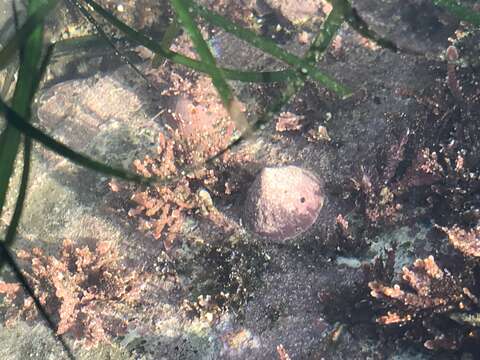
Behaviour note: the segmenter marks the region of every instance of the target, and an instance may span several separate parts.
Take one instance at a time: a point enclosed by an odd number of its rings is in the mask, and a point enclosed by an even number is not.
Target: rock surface
[[[324,7],[331,8],[325,1],[321,0],[287,1],[289,0],[266,0],[265,3],[272,9],[279,12],[283,16],[291,22],[296,24],[305,22],[319,15],[320,10]]]
[[[194,162],[212,156],[227,147],[235,129],[235,124],[228,120],[228,114],[222,104],[218,101],[211,100],[207,106],[196,104],[189,99],[182,97],[177,102],[175,106],[174,121],[174,128],[178,130],[179,140],[182,140],[185,149]]]
[[[263,237],[276,241],[283,241],[295,237],[310,228],[316,220],[324,202],[324,196],[318,179],[310,172],[297,166],[287,166],[274,168],[264,168],[255,180],[248,193],[244,211],[244,217],[251,230]]]
[[[435,6],[432,1],[424,0],[412,0],[404,1],[394,0],[382,2],[382,6],[378,6],[378,1],[362,0],[354,0],[352,3],[353,7],[357,10],[360,17],[364,19],[371,28],[381,34],[395,43],[399,48],[416,52],[434,55],[439,55],[445,50],[448,45],[448,39],[454,32],[458,25],[458,20],[442,7]]]

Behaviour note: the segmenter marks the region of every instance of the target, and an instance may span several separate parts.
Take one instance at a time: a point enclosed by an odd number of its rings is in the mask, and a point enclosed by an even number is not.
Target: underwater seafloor
[[[152,68],[152,54],[140,48],[126,50],[149,84],[104,46],[85,52],[54,55],[44,87],[39,91],[34,111],[37,125],[60,141],[94,158],[147,175],[171,175],[175,179],[167,185],[139,186],[103,176],[75,165],[36,144],[27,200],[15,247],[18,261],[79,359],[475,359],[480,357],[479,257],[480,238],[479,33],[427,0],[351,1],[370,27],[396,44],[398,51],[382,48],[344,24],[318,67],[353,90],[353,96],[344,100],[311,81],[270,123],[212,163],[189,172],[181,169],[184,164],[198,163],[225,147],[236,126],[230,122],[208,77],[163,60]],[[244,26],[253,28],[297,55],[303,55],[331,7],[323,0],[288,1],[210,0],[201,3]],[[11,274],[5,273],[1,285],[0,359],[61,359],[62,351]],[[220,66],[261,71],[283,69],[283,64],[231,35],[201,23]],[[137,29],[160,34],[169,15],[164,3],[145,0],[104,0],[100,2]],[[281,85],[231,82],[248,118],[254,118],[279,96]],[[49,21],[52,38],[80,36],[91,30],[85,21],[63,9]],[[170,49],[196,56],[186,34],[176,38]],[[11,212],[1,218],[4,228]],[[8,20],[9,6],[1,11]]]

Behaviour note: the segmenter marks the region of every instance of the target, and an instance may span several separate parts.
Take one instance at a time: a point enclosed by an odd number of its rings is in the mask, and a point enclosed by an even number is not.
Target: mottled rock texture
[[[244,218],[250,229],[259,235],[268,239],[281,242],[294,237],[302,233],[312,226],[316,220],[324,202],[324,195],[319,180],[310,172],[297,166],[285,166],[274,168],[264,168],[253,183],[248,193],[244,211]]]
[[[292,23],[303,23],[319,15],[321,10],[324,10],[324,6],[329,10],[331,8],[327,2],[323,0],[307,0],[299,1],[277,0],[265,0],[265,4],[273,10],[278,12]]]
[[[212,156],[227,147],[235,129],[234,123],[228,120],[228,114],[219,100],[215,98],[210,100],[207,106],[199,104],[195,104],[192,100],[182,97],[176,103],[175,108],[173,125],[178,131],[179,138],[183,140],[183,144],[187,152],[189,152],[192,158],[199,161],[203,158]]]

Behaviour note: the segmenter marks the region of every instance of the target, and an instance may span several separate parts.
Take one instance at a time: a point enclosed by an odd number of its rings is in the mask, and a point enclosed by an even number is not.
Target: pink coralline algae
[[[248,193],[244,211],[244,220],[253,232],[270,240],[281,242],[296,237],[311,227],[315,222],[324,203],[324,195],[318,178],[307,170],[294,166],[286,166],[274,168],[264,168],[254,181]]]
[[[190,99],[181,97],[176,103],[175,108],[173,126],[177,133],[177,141],[182,141],[181,145],[192,162],[199,162],[216,154],[227,147],[235,130],[235,124],[229,120],[228,114],[220,102],[209,101],[207,106],[196,104]]]

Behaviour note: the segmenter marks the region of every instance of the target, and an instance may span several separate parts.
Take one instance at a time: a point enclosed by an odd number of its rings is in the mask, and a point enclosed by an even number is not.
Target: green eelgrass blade
[[[30,170],[31,157],[32,141],[29,137],[24,137],[23,165],[22,174],[20,185],[13,215],[8,227],[7,233],[5,237],[5,243],[8,248],[13,244],[15,238],[16,232],[21,216],[26,195],[27,188]],[[32,74],[31,94],[30,103],[32,102],[33,97],[40,85],[43,76],[51,59],[53,53],[54,45],[50,44],[47,48],[44,57],[40,64],[37,74]],[[0,262],[0,270],[2,265]]]
[[[231,118],[235,123],[240,131],[249,131],[249,125],[239,106],[239,102],[235,98],[221,70],[217,67],[215,59],[201,33],[191,14],[190,2],[187,0],[171,0],[172,6],[177,14],[179,23],[184,27],[193,43],[200,58],[208,67],[212,82],[216,89],[223,103]]]
[[[43,38],[43,24],[42,20],[51,7],[56,1],[49,1],[46,6],[43,0],[30,0],[27,10],[31,20],[34,19],[31,26],[26,28],[31,32],[29,34],[24,30],[22,37],[17,38],[15,34],[13,39],[20,39],[16,41],[10,40],[9,44],[16,44],[13,48],[18,47],[20,50],[20,62],[17,82],[12,101],[12,107],[20,116],[28,121],[30,117],[30,108],[35,89],[36,75],[38,72],[41,61],[42,46]],[[20,132],[8,122],[6,128],[0,136],[0,163],[2,167],[2,171],[0,171],[0,214],[2,213],[5,200],[19,147],[20,141]],[[37,16],[39,12],[41,16]],[[23,27],[18,31],[22,31]]]
[[[391,50],[397,53],[399,50],[395,43],[388,39],[381,36],[369,28],[368,24],[360,17],[355,8],[353,8],[349,0],[327,0],[334,7],[341,7],[344,15],[344,20],[355,30],[363,36],[375,42],[379,45],[383,47]],[[416,52],[408,50],[407,52],[412,52],[416,54]]]
[[[18,281],[23,287],[28,295],[33,299],[34,304],[41,316],[46,321],[48,326],[51,330],[53,335],[60,343],[63,349],[67,355],[70,360],[75,360],[75,358],[72,351],[62,336],[56,333],[56,325],[44,308],[35,294],[33,288],[29,284],[27,280],[23,274],[21,270],[10,253],[8,248],[5,244],[6,241],[0,240],[0,262],[8,264]]]
[[[375,32],[371,30],[366,22],[362,19],[354,8],[345,0],[341,1],[348,4],[348,10],[346,14],[345,18],[349,25],[360,34],[365,37],[373,41],[382,47],[391,50],[395,52],[399,52],[397,45],[390,40],[386,38],[382,37]],[[411,52],[411,50],[408,51]]]
[[[342,97],[346,97],[351,95],[351,91],[343,85],[339,83],[333,78],[325,74],[305,60],[279,47],[274,41],[261,37],[253,31],[243,28],[223,17],[192,1],[188,0],[188,4],[194,13],[200,16],[213,25],[217,26],[269,54],[293,67],[302,76],[311,78],[336,93]]]
[[[347,11],[346,1],[340,0],[332,1],[332,9],[325,20],[316,36],[312,42],[309,49],[305,55],[304,58],[312,64],[318,63],[324,55],[336,34],[345,20],[345,15]]]
[[[467,7],[460,4],[456,1],[452,0],[431,0],[437,6],[443,7],[456,16],[460,19],[467,22],[480,27],[480,13],[475,11],[472,9]]]
[[[371,40],[381,46],[392,51],[397,52],[400,50],[396,44],[390,40],[386,38],[381,36],[371,29],[365,21],[358,14],[357,10],[353,7],[349,0],[326,0],[331,4],[333,8],[336,6],[341,6],[343,10],[344,16],[344,20],[356,31],[361,35]],[[410,50],[402,49],[402,51],[412,53],[418,55],[420,53]]]
[[[129,39],[133,42],[143,46],[150,50],[159,56],[169,60],[177,64],[183,65],[197,71],[209,74],[210,68],[202,62],[198,61],[164,48],[159,44],[143,34],[130,27],[115,17],[93,0],[82,0],[87,4],[97,13],[119,30]],[[249,71],[239,71],[231,69],[222,69],[223,73],[228,79],[249,82],[275,82],[284,81],[294,75],[289,71],[259,72]]]
[[[123,169],[109,166],[103,163],[90,158],[75,151],[58,141],[52,138],[24,120],[10,108],[4,101],[0,99],[0,113],[4,113],[8,123],[15,127],[15,128],[26,136],[40,143],[47,148],[77,164],[103,174],[116,177],[141,184],[156,185],[167,185],[172,183],[181,179],[181,175],[164,177],[165,178],[155,177],[145,177]],[[198,170],[202,164],[195,164],[190,166],[185,166],[179,169],[178,173],[189,173]]]
[[[160,44],[163,49],[169,50],[173,42],[180,32],[181,28],[178,23],[177,19],[174,17],[171,22],[167,28]],[[160,66],[162,59],[162,57],[158,55],[160,54],[155,54],[154,58],[152,60],[152,67],[156,67]]]
[[[323,57],[331,42],[343,23],[345,7],[334,6],[332,10],[327,17],[320,30],[312,42],[310,47],[305,56],[304,59],[311,62],[318,61]],[[305,79],[299,78],[292,78],[286,85],[280,95],[256,121],[252,125],[252,130],[255,131],[259,129],[264,125],[273,119],[292,98],[305,84]],[[221,151],[206,161],[211,162],[221,156],[227,151],[241,143],[246,138],[245,134],[241,134],[230,141],[229,145]]]
[[[3,48],[0,52],[0,70],[4,69],[5,67],[10,61],[15,54],[18,49],[22,47],[25,42],[27,38],[36,27],[43,22],[44,19],[48,14],[55,6],[59,0],[45,0],[36,10],[36,11],[30,14],[26,21],[16,32]]]
[[[80,37],[61,40],[54,43],[55,47],[52,57],[54,60],[63,56],[70,56],[74,54],[89,52],[87,55],[91,55],[92,47],[98,51],[102,48],[105,48],[105,40],[101,37],[97,35],[88,35]],[[264,82],[280,82],[287,81],[296,76],[294,72],[290,70],[257,72],[253,71],[239,71],[222,68],[223,71],[228,79],[249,82],[263,83]],[[122,38],[120,39],[111,39],[116,43],[125,45],[129,38]],[[204,65],[196,70],[206,72]]]
[[[191,10],[189,7],[188,1],[182,0],[171,0],[171,3],[178,17],[180,24],[184,27],[193,43],[201,60],[210,67],[212,81],[218,92],[225,106],[228,107],[230,102],[234,99],[230,88],[223,75],[216,65],[216,61],[194,20],[190,14]]]
[[[347,23],[356,31],[361,35],[371,40],[377,44],[382,47],[390,50],[394,52],[402,52],[414,55],[425,55],[420,52],[413,49],[404,48],[399,48],[394,42],[387,38],[380,35],[370,28],[369,26],[358,13],[356,9],[352,6],[349,0],[326,0],[333,5],[342,6],[344,10],[344,18]]]
[[[310,45],[310,47],[305,55],[304,59],[313,65],[317,62],[321,60],[343,23],[347,9],[343,0],[336,1],[333,1],[333,5],[332,9],[325,20],[317,34]],[[267,122],[271,120],[273,116],[279,113],[282,109],[305,84],[305,79],[296,79],[296,80],[288,82],[286,87],[282,92],[278,99],[272,104],[262,117],[257,120],[254,125],[254,129],[258,129]]]
[[[106,174],[124,179],[142,183],[149,182],[153,182],[154,178],[146,178],[125,170],[111,167],[82,155],[72,150],[63,144],[50,137],[31,125],[22,116],[7,106],[0,98],[0,111],[6,116],[7,122],[7,128],[5,134],[9,128],[11,132],[15,131],[19,134],[21,132],[61,155],[81,165]],[[47,66],[53,51],[54,46],[50,45],[47,49],[46,54],[38,70],[36,75],[31,76],[31,94],[30,101],[32,100],[33,94],[38,88],[41,78]],[[3,166],[0,174],[1,178],[3,171]],[[0,140],[4,140],[3,133]]]
[[[103,50],[102,54],[105,53],[105,46],[106,44],[104,38],[98,35],[86,35],[82,36],[66,39],[55,41],[55,50],[53,54],[52,58],[55,59],[68,56],[77,56],[84,55],[91,56],[93,51],[99,53]],[[121,46],[126,44],[127,40],[125,39],[111,39],[116,47]]]
[[[5,238],[5,246],[10,247],[13,243],[15,238],[16,232],[21,216],[26,195],[28,182],[30,171],[31,152],[32,144],[31,139],[25,137],[24,142],[23,163],[23,167],[21,180],[15,208],[11,219],[8,228]],[[0,262],[0,271],[2,265]]]
[[[344,0],[334,0],[332,9],[322,25],[318,33],[313,40],[307,52],[304,56],[305,60],[309,60],[314,63],[320,61],[331,44],[335,36],[339,30],[345,19],[346,6]]]
[[[223,68],[221,68],[225,76],[230,80],[236,80],[244,82],[259,83],[284,82],[297,77],[296,72],[291,70],[273,71],[264,71],[260,72],[252,71],[240,71]],[[208,71],[204,71],[205,73]]]
[[[15,207],[5,238],[5,243],[8,248],[13,244],[15,238],[16,232],[21,216],[26,195],[30,169],[32,141],[29,137],[24,137],[23,166],[22,175]],[[47,67],[53,51],[53,45],[50,45],[47,49],[46,54],[43,59],[37,75],[32,83],[33,93],[35,93],[39,86],[42,77]],[[1,269],[1,264],[0,265],[0,271]]]
[[[51,1],[45,4],[44,0],[30,0],[26,11],[30,17],[27,21],[28,26],[20,28],[0,54],[0,61],[7,61],[16,49],[20,49],[20,62],[17,82],[12,101],[13,112],[24,118],[27,125],[30,118],[32,100],[41,78],[41,73],[45,67],[41,60],[43,36],[43,21],[44,17],[55,3],[55,1]],[[18,200],[14,212],[14,216],[7,232],[9,238],[4,241],[0,241],[0,263],[6,262],[11,268],[19,281],[33,300],[39,312],[46,321],[51,330],[55,333],[56,326],[44,309],[13,258],[10,254],[7,245],[13,241],[23,207],[29,170],[29,165],[26,165],[22,177],[22,182]],[[3,208],[20,142],[20,132],[7,121],[7,126],[0,138],[0,163],[2,167],[0,173],[0,215]],[[55,334],[70,359],[74,359],[73,355],[63,338]],[[31,143],[29,139],[25,139],[25,159],[29,164],[30,159]]]
[[[132,62],[113,42],[104,31],[100,25],[96,21],[93,17],[78,0],[63,0],[76,6],[87,20],[87,21],[91,23],[100,36],[113,50],[116,55],[126,64],[132,68],[134,72],[138,75],[150,86],[150,81]]]
[[[333,7],[321,27],[318,33],[313,40],[309,48],[304,57],[304,60],[310,62],[313,67],[316,63],[321,60],[344,21],[346,8],[343,0],[336,1],[333,1]],[[289,81],[279,97],[269,108],[265,114],[265,115],[258,119],[254,125],[254,129],[258,129],[263,125],[271,120],[275,115],[279,113],[284,106],[292,99],[305,84],[305,79],[299,78]]]
[[[71,149],[67,146],[45,134],[40,130],[25,121],[22,117],[7,106],[4,101],[0,99],[0,110],[6,117],[8,124],[15,128],[18,131],[35,140],[56,153],[80,165],[104,174],[139,183],[153,183],[158,182],[158,178],[147,178],[125,170],[123,169],[112,167],[83,155]]]
[[[339,30],[344,20],[345,12],[345,6],[343,6],[343,1],[334,1],[332,10],[328,15],[315,38],[313,40],[307,52],[304,57],[305,60],[310,62],[312,65],[321,60],[336,34]],[[277,101],[272,104],[262,117],[257,120],[254,125],[254,129],[258,129],[267,122],[271,120],[291,99],[305,84],[305,79],[299,79],[294,79],[288,82],[286,87],[282,92]]]
[[[33,76],[32,89],[32,101],[33,99],[33,94],[35,94],[40,86],[41,81],[46,71],[54,52],[55,46],[54,42],[53,44],[48,45],[45,51],[45,54],[40,64],[39,69],[36,75],[37,76]]]
[[[180,34],[181,28],[176,18],[174,17],[166,30],[161,42],[161,46],[165,49],[169,49],[171,46],[176,37]]]
[[[305,83],[304,80],[297,79],[287,83],[285,88],[280,95],[273,104],[269,106],[267,110],[253,122],[252,127],[252,133],[258,130],[264,125],[273,119],[291,99]],[[242,133],[237,136],[232,138],[227,146],[223,149],[207,160],[206,163],[211,163],[223,155],[228,151],[234,148],[239,145],[242,141],[246,139],[248,135],[247,133]]]

